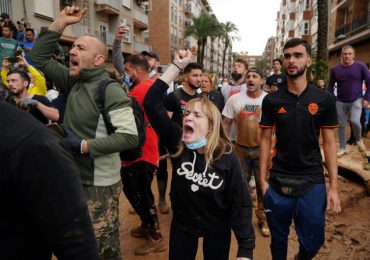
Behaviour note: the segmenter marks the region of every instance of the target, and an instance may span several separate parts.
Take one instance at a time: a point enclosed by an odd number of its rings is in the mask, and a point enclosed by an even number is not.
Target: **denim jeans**
[[[347,116],[349,113],[349,119],[352,125],[354,136],[356,141],[361,141],[361,135],[362,129],[360,120],[361,116],[362,108],[362,104],[363,98],[359,98],[353,102],[348,103],[344,103],[339,101],[336,102],[336,107],[338,116],[339,124],[338,136],[339,140],[339,149],[345,149],[346,139],[346,134]]]

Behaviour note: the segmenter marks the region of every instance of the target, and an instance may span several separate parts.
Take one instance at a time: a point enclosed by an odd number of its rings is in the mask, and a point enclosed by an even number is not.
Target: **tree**
[[[222,23],[222,36],[224,44],[223,56],[222,61],[222,77],[224,77],[224,70],[227,50],[231,45],[232,41],[239,39],[239,37],[234,34],[238,32],[238,30],[237,26],[233,23],[229,21],[225,22],[227,23]]]
[[[327,39],[328,33],[328,0],[317,0],[318,7],[317,5],[318,11],[318,36],[317,43],[316,66],[316,77],[321,78],[326,80],[328,77],[328,37]]]
[[[208,38],[209,36],[213,39],[221,35],[221,26],[214,15],[211,15],[207,13],[203,13],[197,17],[192,17],[192,24],[188,25],[185,30],[184,36],[194,36],[197,40],[197,63],[203,64],[204,57],[205,53],[205,50]]]

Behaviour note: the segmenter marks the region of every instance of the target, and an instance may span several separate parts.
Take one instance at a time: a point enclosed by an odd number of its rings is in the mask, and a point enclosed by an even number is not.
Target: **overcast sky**
[[[277,13],[279,10],[281,0],[208,0],[215,14],[220,22],[232,21],[238,27],[239,31],[240,41],[235,41],[233,45],[233,51],[235,52],[248,51],[249,55],[261,55],[269,37],[276,35],[276,21]]]

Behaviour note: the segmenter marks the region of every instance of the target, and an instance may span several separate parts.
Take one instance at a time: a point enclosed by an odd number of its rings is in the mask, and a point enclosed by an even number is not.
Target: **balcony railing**
[[[143,51],[149,51],[149,46],[147,44],[140,42],[135,41],[134,44],[134,52],[139,53],[141,53]]]
[[[95,9],[96,12],[100,12],[105,14],[108,15],[119,15],[120,13],[120,5],[118,0],[95,0],[96,5],[97,5]]]
[[[369,27],[370,27],[370,19],[368,19],[367,15],[353,19],[353,21],[349,23],[345,24],[337,29],[335,32],[335,37],[338,39],[336,40],[340,40],[346,38],[346,37],[361,31]],[[340,36],[339,39],[338,38],[338,36]]]

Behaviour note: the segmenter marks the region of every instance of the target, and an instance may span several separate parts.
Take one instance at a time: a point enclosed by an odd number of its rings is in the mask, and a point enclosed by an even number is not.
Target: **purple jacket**
[[[370,85],[370,73],[364,63],[359,61],[355,61],[351,66],[345,66],[341,64],[335,65],[330,71],[330,77],[328,87],[328,92],[334,93],[334,86],[337,82],[337,100],[341,102],[347,103],[355,101],[359,98],[363,97],[363,88],[362,90],[363,80],[368,87],[364,96],[364,100],[370,101],[370,93],[369,89]]]

